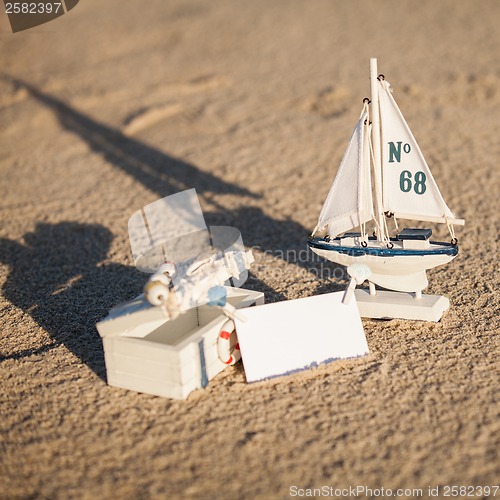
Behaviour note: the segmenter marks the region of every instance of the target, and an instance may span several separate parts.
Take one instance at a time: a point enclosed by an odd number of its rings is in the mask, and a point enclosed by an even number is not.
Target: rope
[[[397,233],[399,230],[399,228],[397,220],[395,215],[393,215],[393,218],[396,231]]]
[[[362,223],[360,226],[361,234],[361,240],[367,242],[368,242],[368,235],[366,231],[366,223]]]
[[[452,237],[452,240],[454,240],[456,239],[453,224],[450,223],[448,218],[446,217],[445,216],[447,226],[451,237]]]
[[[366,126],[365,133],[369,135],[371,131],[371,128],[369,120],[370,116],[369,115],[369,99],[365,98],[363,101],[363,108],[359,118],[361,118],[365,112],[367,117],[364,125]],[[361,240],[367,243],[368,241],[368,235],[366,231],[366,222],[360,223]],[[358,208],[359,210],[359,184],[358,186]],[[361,214],[358,209],[358,216],[359,220],[361,220]],[[364,145],[362,144],[359,146],[361,147]],[[370,143],[369,139],[368,141],[369,145]],[[371,190],[371,185],[370,188]]]
[[[381,228],[379,223],[378,222],[378,217],[375,217],[374,221],[379,231],[376,233],[380,235],[381,239],[383,242],[388,241],[388,240],[387,236],[388,232],[384,231],[384,228]],[[375,159],[373,150],[373,146],[371,141],[369,141],[370,150],[370,154],[372,161],[373,165],[375,165]],[[383,225],[384,223],[385,225],[385,219],[384,221]]]

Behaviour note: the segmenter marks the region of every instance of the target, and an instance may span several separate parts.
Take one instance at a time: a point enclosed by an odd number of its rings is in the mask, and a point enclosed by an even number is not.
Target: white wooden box
[[[114,386],[154,395],[184,400],[194,390],[206,386],[210,380],[228,366],[218,359],[217,344],[220,331],[227,319],[218,308],[205,305],[191,309],[174,320],[167,320],[161,307],[153,307],[142,296],[112,309],[107,317],[96,325],[103,342],[108,384]],[[225,287],[227,292],[227,301],[238,309],[264,303],[264,294],[239,288]],[[237,343],[234,334],[231,339],[232,343]]]

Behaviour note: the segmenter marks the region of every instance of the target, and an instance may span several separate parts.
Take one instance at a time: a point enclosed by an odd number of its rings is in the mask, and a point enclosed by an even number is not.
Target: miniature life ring
[[[163,282],[159,280],[156,280],[147,282],[144,288],[144,294],[147,300],[151,305],[155,306],[159,306],[165,304],[167,300],[169,293],[169,289],[168,285]]]
[[[241,359],[241,355],[238,342],[231,352],[230,340],[231,336],[236,334],[234,321],[228,319],[222,326],[219,333],[217,341],[217,350],[218,356],[221,362],[227,365],[233,365]]]

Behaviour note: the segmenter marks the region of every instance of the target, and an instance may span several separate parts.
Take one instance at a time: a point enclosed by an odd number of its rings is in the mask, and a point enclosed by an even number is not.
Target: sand
[[[500,4],[495,1],[309,1],[239,2],[86,0],[55,22],[12,35],[5,16],[1,17],[0,142],[0,225],[1,338],[0,498],[287,498],[302,488],[322,487],[419,488],[429,497],[428,486],[500,484],[498,235],[500,70]],[[306,236],[312,229],[368,90],[368,57],[378,56],[380,70],[395,87],[395,96],[424,153],[447,203],[467,224],[457,230],[461,254],[450,265],[429,272],[429,292],[449,296],[452,306],[439,323],[363,320],[371,355],[256,384],[247,384],[241,363],[224,371],[206,387],[180,402],[108,387],[102,349],[95,325],[113,305],[138,295],[147,277],[134,269],[127,236],[127,220],[138,207],[186,188],[196,188],[208,223],[239,227],[246,245],[255,249],[256,261],[248,288],[264,291],[269,302],[343,289],[347,283],[341,269],[302,258]],[[445,228],[433,226],[436,239],[448,237]]]

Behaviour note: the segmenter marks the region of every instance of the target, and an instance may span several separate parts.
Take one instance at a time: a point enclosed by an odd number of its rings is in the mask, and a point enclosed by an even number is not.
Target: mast
[[[379,102],[377,79],[377,58],[370,58],[370,77],[371,99],[372,135],[375,192],[375,210],[374,210],[378,225],[377,236],[377,241],[385,241],[387,238],[385,234],[385,223],[383,211],[382,196],[382,179],[381,156],[380,131],[380,125]]]

